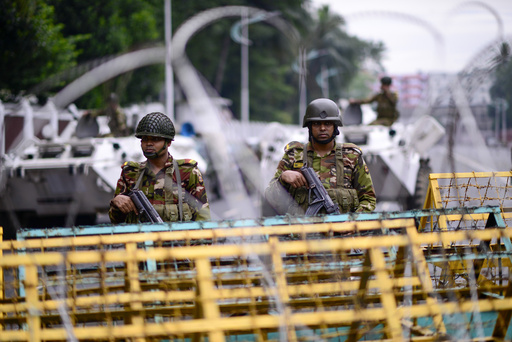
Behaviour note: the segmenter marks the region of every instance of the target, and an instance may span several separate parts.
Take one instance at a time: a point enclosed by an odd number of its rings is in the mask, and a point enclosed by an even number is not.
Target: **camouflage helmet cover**
[[[140,121],[137,126],[135,134],[136,138],[141,138],[144,136],[148,136],[159,137],[173,140],[175,135],[175,130],[174,126],[172,122],[168,116],[160,112],[153,112],[144,116]]]
[[[303,127],[307,127],[310,122],[321,121],[325,121],[334,122],[338,126],[343,126],[340,112],[338,107],[336,103],[329,99],[324,98],[320,98],[312,101],[306,108],[306,112],[303,119]]]

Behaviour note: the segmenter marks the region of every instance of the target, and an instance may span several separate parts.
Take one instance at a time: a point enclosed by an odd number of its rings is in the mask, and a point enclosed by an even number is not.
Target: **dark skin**
[[[168,149],[171,145],[172,141],[157,137],[143,136],[141,139],[141,149],[146,153],[154,153],[159,152],[157,157],[153,159],[147,159],[148,164],[152,172],[156,174],[163,169],[168,159]],[[130,197],[126,195],[121,194],[112,199],[111,203],[118,208],[124,213],[126,214],[133,211],[137,213],[136,208]]]
[[[334,122],[313,122],[311,129],[311,133],[315,139],[320,140],[326,140],[332,136],[334,132],[335,126]],[[303,175],[300,171],[286,170],[281,174],[281,178],[284,182],[289,184],[293,187],[296,188],[304,186],[308,188],[308,183]],[[320,156],[324,156],[331,151],[334,147],[335,142],[333,140],[326,144],[322,144],[312,140],[312,146],[316,153]]]

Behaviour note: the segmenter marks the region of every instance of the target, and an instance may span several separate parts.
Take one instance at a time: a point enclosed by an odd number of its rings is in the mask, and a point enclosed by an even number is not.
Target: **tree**
[[[63,25],[55,22],[53,8],[40,0],[17,0],[15,1],[2,1],[2,10],[0,15],[0,98],[4,101],[11,101],[48,77],[73,66],[76,59],[75,45],[79,40],[80,36],[64,36],[62,32]]]
[[[329,89],[333,90],[330,95],[331,98],[336,98],[343,97],[348,86],[357,73],[363,61],[368,58],[372,59],[379,62],[384,48],[381,43],[366,42],[347,34],[345,30],[345,20],[340,16],[331,12],[329,6],[323,6],[313,15],[302,20],[308,24],[303,27],[303,44],[307,52],[316,51],[317,57],[307,61],[308,70],[307,81],[308,96],[309,100],[323,96],[321,88],[317,81],[322,72],[330,69],[333,76],[323,80],[329,83]]]
[[[164,5],[162,0],[70,0],[24,1],[14,3],[38,4],[38,11],[33,10],[25,17],[28,24],[44,12],[47,21],[58,24],[48,25],[44,28],[53,33],[53,38],[60,38],[59,52],[49,61],[58,61],[59,65],[47,70],[40,68],[30,68],[23,77],[24,84],[15,84],[14,75],[5,81],[0,88],[15,89],[19,91],[56,92],[83,73],[105,59],[145,47],[164,44]],[[172,1],[173,33],[188,19],[202,11],[224,5],[245,5],[269,11],[279,11],[280,15],[299,29],[304,37],[308,50],[321,49],[328,51],[328,55],[309,63],[310,73],[308,88],[312,98],[320,96],[320,89],[313,79],[323,65],[339,69],[338,78],[330,78],[331,89],[336,89],[334,97],[341,93],[358,69],[360,61],[373,53],[378,56],[380,48],[347,35],[343,28],[343,18],[332,14],[326,6],[313,16],[309,11],[309,0],[230,0]],[[251,119],[266,121],[276,120],[286,123],[297,123],[298,101],[298,76],[292,69],[293,63],[297,61],[298,47],[291,45],[284,34],[268,24],[262,22],[249,25],[251,44],[249,57],[250,71],[249,85]],[[240,46],[232,41],[230,34],[231,26],[241,18],[231,18],[217,21],[197,33],[187,44],[187,54],[193,65],[218,92],[223,97],[231,100],[234,117],[240,117]],[[76,105],[81,108],[103,107],[110,93],[117,93],[123,107],[133,103],[158,100],[163,101],[164,80],[165,74],[163,64],[139,69],[117,77],[89,92],[76,101]],[[15,23],[4,24],[13,35],[17,34]],[[16,39],[16,48],[22,51],[23,36]],[[44,41],[36,43],[48,46]],[[76,63],[76,68],[68,68]]]
[[[298,51],[292,49],[282,32],[264,22],[249,25],[249,36],[252,43],[250,47],[249,60],[250,69],[249,73],[250,105],[251,120],[266,121],[278,120],[287,123],[292,123],[296,117],[297,107],[297,101],[293,95],[297,92],[297,83],[292,74],[291,66]],[[196,34],[189,43],[187,49],[187,55],[194,66],[210,83],[214,85],[221,96],[230,99],[232,103],[231,109],[236,118],[240,118],[240,91],[241,87],[240,78],[240,46],[230,38],[230,28],[241,18],[231,18],[217,21]],[[302,5],[306,1],[298,0],[274,1],[229,1],[227,5],[243,5],[262,9],[270,12],[279,11],[281,17],[293,23],[295,19],[291,13],[298,12],[305,12]],[[189,18],[199,12],[227,3],[219,1],[193,1],[189,2],[180,2],[173,8],[173,12],[184,13],[190,13]],[[190,12],[191,8],[195,10]]]
[[[84,38],[77,43],[78,63],[83,64],[98,59],[117,55],[148,46],[163,43],[163,2],[159,0],[112,0],[108,1],[98,0],[83,1],[79,0],[49,0],[48,2],[55,7],[55,16],[57,21],[63,24],[63,33],[67,36],[74,36],[79,35]],[[121,104],[126,104],[158,99],[163,83],[164,68],[160,65],[147,67],[127,73],[109,81],[86,94],[76,101],[78,106],[88,108],[104,106],[111,93],[115,93],[119,96]],[[78,74],[71,74],[71,78],[77,78]]]
[[[506,108],[507,128],[512,127],[512,60],[509,51],[510,49],[507,44],[507,47],[503,47],[501,52],[506,51],[509,53],[501,53],[495,60],[496,63],[495,68],[495,80],[493,85],[490,90],[490,93],[493,100],[499,100],[501,104],[506,103]],[[489,115],[494,117],[496,108],[491,108]]]

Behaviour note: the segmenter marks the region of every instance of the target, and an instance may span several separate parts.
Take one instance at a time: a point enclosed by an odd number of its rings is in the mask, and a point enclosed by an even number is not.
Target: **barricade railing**
[[[424,209],[465,208],[491,206],[499,208],[505,221],[507,226],[512,226],[512,182],[511,184],[512,171],[504,171],[502,172],[477,172],[455,173],[432,173],[429,177],[429,186],[424,204]],[[466,229],[465,220],[460,220],[460,216],[446,216],[437,224],[443,229]],[[482,225],[487,219],[487,215],[474,214],[466,217],[472,226],[475,221],[480,221]],[[428,217],[421,218],[420,230],[429,226]]]
[[[69,236],[51,237],[47,230],[46,237],[2,242],[3,256],[0,260],[3,299],[0,303],[1,341],[128,340],[132,341],[181,340],[208,341],[271,340],[308,341],[312,339],[352,341],[378,339],[423,341],[444,338],[506,338],[512,310],[512,286],[509,280],[512,232],[505,228],[498,208],[453,209],[417,211],[418,216],[341,222],[324,222],[333,218],[297,219],[296,223],[264,226],[231,222],[234,228],[184,229],[163,232],[165,225],[116,226],[116,234],[124,230],[144,229],[148,232],[89,236]],[[417,232],[417,222],[423,216],[441,217],[447,215],[487,215],[486,229],[449,231]],[[25,273],[20,283],[20,268]],[[78,235],[86,235],[84,227]]]

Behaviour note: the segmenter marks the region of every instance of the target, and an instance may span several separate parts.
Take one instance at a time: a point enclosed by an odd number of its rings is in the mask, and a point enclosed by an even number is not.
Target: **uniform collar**
[[[171,156],[169,152],[168,154],[168,158],[165,164],[165,168],[166,168],[170,167],[173,163],[173,159],[172,154]]]
[[[330,152],[327,154],[326,155],[337,152],[336,151],[336,145],[337,147],[336,139],[333,139],[334,144]],[[311,141],[308,141],[307,146],[307,151],[312,151],[316,153],[316,151],[314,151]]]
[[[168,154],[168,158],[164,165],[164,168],[166,168],[170,167],[173,163],[173,159],[172,154],[171,156],[169,152]],[[140,163],[140,165],[141,169],[146,168],[150,171],[147,160],[146,160]]]

